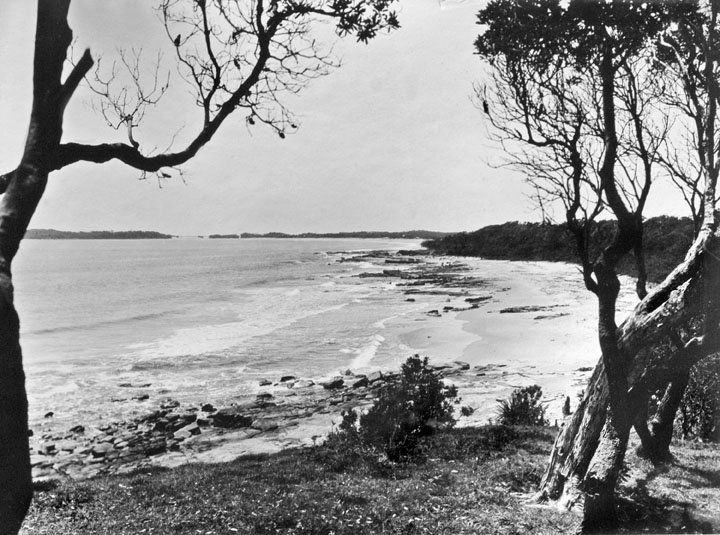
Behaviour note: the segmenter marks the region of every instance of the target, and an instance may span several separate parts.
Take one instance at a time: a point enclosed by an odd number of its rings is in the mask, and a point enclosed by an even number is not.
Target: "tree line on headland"
[[[373,239],[414,239],[435,240],[440,239],[448,235],[448,233],[422,230],[413,230],[401,232],[366,231],[328,233],[313,233],[291,234],[276,232],[262,234],[248,233],[241,233],[240,238],[326,238],[343,239],[350,238]]]
[[[452,234],[423,242],[423,246],[436,255],[469,256],[500,260],[549,261],[578,263],[578,257],[575,244],[566,224],[508,222],[502,224],[486,226],[475,231]],[[643,244],[649,280],[655,282],[662,280],[670,271],[682,261],[693,239],[693,221],[689,218],[680,218],[668,216],[659,216],[646,220]],[[611,240],[617,228],[617,222],[612,220],[594,221],[590,230],[592,247],[590,252],[593,257],[597,256]],[[619,273],[637,276],[636,261],[627,256],[619,267]]]
[[[94,231],[80,232],[64,231],[52,229],[29,229],[25,235],[25,239],[169,239],[174,236],[153,231]]]

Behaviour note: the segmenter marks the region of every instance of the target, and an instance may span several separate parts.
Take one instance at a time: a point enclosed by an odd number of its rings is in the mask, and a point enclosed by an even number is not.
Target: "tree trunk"
[[[648,294],[618,328],[618,345],[628,360],[628,384],[632,388],[643,377],[653,370],[649,361],[650,351],[640,351],[653,347],[665,336],[686,324],[688,320],[703,311],[706,291],[704,277],[708,269],[700,270],[706,256],[718,257],[717,240],[710,240],[717,231],[714,227],[707,227],[699,234],[684,261],[659,285]],[[599,443],[605,422],[609,399],[607,381],[604,366],[601,358],[593,372],[583,397],[571,419],[558,435],[550,455],[548,466],[533,501],[542,503],[552,501],[561,508],[572,509],[582,498],[581,484],[586,474]],[[715,353],[710,346],[707,353]]]
[[[585,496],[582,525],[582,533],[606,533],[617,526],[617,517],[615,507],[615,488],[622,468],[629,437],[631,425],[627,417],[627,410],[621,414],[614,416],[612,407],[608,413],[602,432],[600,441],[583,481],[583,489]]]
[[[656,412],[648,427],[647,420],[647,411],[642,419],[638,418],[635,427],[641,440],[641,445],[638,449],[638,454],[647,457],[655,466],[671,461],[672,457],[669,447],[672,440],[674,420],[689,380],[689,369],[678,372],[667,387],[663,396],[658,404]]]
[[[33,80],[33,100],[28,134],[22,158],[18,167],[9,177],[6,191],[0,202],[0,533],[11,535],[18,532],[30,503],[32,494],[31,470],[29,458],[27,401],[19,335],[19,320],[14,307],[11,265],[34,212],[44,192],[51,166],[59,146],[62,133],[62,117],[65,106],[78,84],[93,63],[87,51],[63,85],[61,78],[67,48],[71,42],[72,35],[66,21],[70,0],[38,0],[38,13],[36,29]]]
[[[19,343],[19,321],[13,305],[13,287],[9,276],[1,273],[0,278],[0,434],[0,529],[0,533],[14,534],[18,531],[30,503],[32,492],[28,437],[27,402],[21,350]]]
[[[660,339],[683,325],[702,308],[703,281],[697,270],[704,254],[708,236],[707,232],[699,236],[686,259],[662,284],[653,289],[618,328],[618,347],[628,359],[628,385],[632,385],[649,370],[648,352],[640,352],[659,343]],[[601,359],[594,370],[584,394],[572,417],[558,435],[550,455],[548,466],[534,500],[541,503],[551,501],[564,508],[572,509],[582,497],[580,487],[598,445],[605,421],[609,398],[605,367]]]

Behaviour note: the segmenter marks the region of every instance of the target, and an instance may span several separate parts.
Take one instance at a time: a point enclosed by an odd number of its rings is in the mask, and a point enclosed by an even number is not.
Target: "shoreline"
[[[424,311],[423,324],[400,336],[409,348],[399,362],[416,353],[426,357],[444,378],[458,387],[462,405],[475,409],[469,417],[458,417],[458,427],[480,426],[494,416],[498,400],[507,398],[513,389],[532,384],[540,384],[550,424],[562,418],[560,410],[567,395],[575,405],[575,394],[581,389],[600,354],[586,334],[592,330],[593,297],[583,288],[573,265],[536,262],[485,261],[469,258],[425,257],[419,255],[375,252],[369,254],[341,253],[336,262],[367,260],[378,269],[357,276],[388,281],[409,300],[431,294],[444,302],[443,307]],[[132,398],[147,404],[143,415],[127,420],[107,423],[94,427],[78,424],[68,430],[55,427],[51,416],[32,430],[31,449],[34,480],[66,477],[81,479],[104,473],[131,471],[149,465],[170,467],[195,462],[226,462],[241,455],[276,452],[286,448],[310,446],[329,433],[343,409],[370,406],[384,380],[397,374],[397,370],[377,370],[370,358],[359,374],[346,369],[337,377],[282,377],[261,381],[261,386],[238,402],[220,407],[182,403],[173,399],[150,399],[146,384],[123,384]],[[623,294],[623,308],[632,302]],[[486,271],[491,264],[496,273],[481,273]]]

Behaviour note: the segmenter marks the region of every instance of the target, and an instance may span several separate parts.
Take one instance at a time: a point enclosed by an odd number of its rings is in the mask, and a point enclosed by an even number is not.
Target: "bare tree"
[[[173,151],[151,152],[144,149],[133,132],[142,124],[146,108],[157,103],[167,89],[167,81],[158,70],[153,80],[143,80],[139,63],[141,52],[125,52],[110,73],[92,72],[93,60],[89,50],[83,53],[63,82],[62,71],[73,36],[66,19],[71,0],[38,0],[35,42],[32,110],[26,144],[18,167],[0,177],[0,281],[0,533],[10,534],[18,532],[32,497],[28,439],[27,402],[19,336],[19,321],[14,305],[11,265],[52,171],[82,161],[101,163],[115,159],[146,173],[167,174],[165,170],[184,164],[211,140],[225,120],[239,109],[244,109],[248,123],[256,119],[268,124],[281,136],[295,123],[281,101],[282,94],[299,91],[312,79],[327,72],[335,64],[313,39],[313,23],[324,19],[332,22],[339,35],[350,35],[365,43],[382,30],[399,27],[392,0],[160,0],[159,9],[165,30],[174,46],[182,75],[194,89],[203,120],[200,128],[183,148]],[[110,126],[127,129],[128,143],[85,144],[62,141],[63,117],[66,105],[81,82],[89,74],[92,88],[104,98],[101,110]],[[132,79],[131,87],[120,87],[113,83],[121,70]]]

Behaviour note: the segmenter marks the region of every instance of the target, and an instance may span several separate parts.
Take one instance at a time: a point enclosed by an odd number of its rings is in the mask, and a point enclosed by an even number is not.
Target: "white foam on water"
[[[395,315],[387,318],[385,318],[376,322],[371,326],[374,328],[381,329],[385,329],[386,327],[386,323],[390,321],[399,317],[399,316]]]
[[[357,351],[357,355],[351,364],[351,368],[356,369],[369,367],[372,361],[375,357],[379,348],[385,340],[383,336],[376,334],[371,337],[369,343]]]

